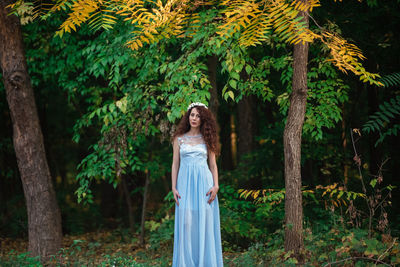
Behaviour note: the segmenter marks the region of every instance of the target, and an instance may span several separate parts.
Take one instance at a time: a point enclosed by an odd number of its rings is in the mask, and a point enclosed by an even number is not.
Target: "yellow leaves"
[[[299,14],[300,11],[307,15],[316,7],[320,6],[319,0],[309,0],[304,2],[299,0],[294,0],[289,4],[284,0],[257,1],[253,0],[249,1],[239,0],[230,1],[226,0],[221,3],[224,8],[224,23],[219,28],[218,33],[223,36],[230,36],[240,31],[239,44],[243,46],[252,46],[265,41],[272,32],[276,33],[281,40],[291,44],[305,43],[306,42],[310,43],[319,40],[329,48],[332,62],[340,70],[346,73],[349,71],[360,77],[361,82],[368,82],[380,86],[384,85],[378,81],[380,75],[368,72],[362,65],[360,61],[365,59],[360,49],[355,45],[348,42],[340,36],[322,29],[322,33],[318,33],[312,32]]]
[[[51,7],[49,11],[50,11],[50,13],[58,11],[65,10],[69,7],[71,6],[70,0],[58,0],[57,3],[56,3]]]
[[[356,128],[355,129],[354,127],[353,132],[358,134],[360,137],[361,135],[360,129]]]
[[[96,30],[100,28],[109,29],[117,22],[117,18],[111,14],[116,13],[114,12],[116,2],[121,2],[118,0],[78,0],[74,1],[68,0],[61,0],[51,8],[49,12],[55,12],[64,9],[71,8],[71,12],[68,17],[63,23],[60,28],[55,34],[61,37],[64,33],[74,31],[82,24],[87,22],[92,29]]]
[[[230,36],[237,32],[241,33],[239,39],[239,44],[243,46],[252,46],[260,43],[264,41],[274,32],[283,40],[289,43],[308,42],[312,42],[316,37],[314,33],[310,31],[305,23],[301,21],[301,17],[298,16],[299,11],[310,11],[314,7],[319,6],[319,1],[312,0],[308,4],[304,4],[300,1],[295,1],[290,4],[283,0],[259,1],[251,1],[238,0],[234,1],[224,1],[220,4],[226,7],[222,13],[225,17],[224,22],[219,28],[218,34],[225,36]]]
[[[137,30],[133,31],[134,37],[126,43],[131,49],[136,50],[143,46],[146,43],[155,43],[164,38],[170,38],[173,36],[180,36],[184,33],[183,29],[183,25],[186,21],[187,14],[185,12],[186,4],[190,1],[167,0],[164,5],[163,2],[159,0],[156,2],[150,1],[146,2],[141,0],[131,1],[127,1],[125,0],[119,11],[116,13],[126,17],[125,20],[129,21],[137,27]],[[146,8],[145,6],[148,2],[152,2],[154,7],[150,9]]]
[[[313,189],[306,189],[306,187],[302,187],[302,193],[305,197],[310,198],[317,202],[325,203],[325,207],[328,208],[328,204],[330,208],[343,206],[347,206],[349,201],[354,200],[358,198],[366,198],[365,194],[345,190],[342,186],[338,186],[338,182],[327,186],[318,185]],[[279,189],[281,190],[273,189],[251,190],[243,189],[238,190],[240,198],[248,199],[249,197],[254,200],[255,203],[268,203],[272,205],[281,203],[284,199],[285,193],[285,189]]]
[[[303,2],[304,1],[295,0],[293,1],[292,1],[291,5],[297,10],[305,12],[312,12],[313,8],[316,7],[320,6],[320,4],[319,0],[310,0]]]
[[[76,27],[87,21],[92,13],[98,9],[99,7],[100,2],[99,1],[87,0],[78,0],[76,1],[75,1],[72,7],[72,13],[69,14],[69,16],[65,22],[61,25],[60,30],[56,32],[56,35],[62,36],[65,32],[71,32],[71,29],[72,30],[76,31]]]
[[[17,15],[20,19],[21,24],[24,25],[29,23],[36,19],[38,17],[43,15],[43,11],[48,4],[38,0],[30,2],[29,2],[22,0],[18,0],[11,4],[6,7],[11,9],[11,13]]]
[[[330,54],[332,58],[329,60],[340,70],[346,74],[348,70],[352,72],[356,75],[359,76],[361,81],[380,86],[384,85],[378,81],[381,75],[368,72],[362,65],[359,60],[365,59],[365,57],[360,49],[356,45],[349,43],[341,37],[330,32],[324,31],[318,38],[321,42],[325,44],[330,50]]]
[[[262,32],[264,31],[262,20],[260,20],[260,16],[262,13],[258,2],[253,0],[251,1],[224,1],[220,4],[226,8],[222,13],[226,16],[224,23],[218,27],[219,31],[217,33],[223,36],[227,36],[232,35],[237,32],[242,28],[249,29],[247,34],[257,32],[257,31]],[[256,28],[251,26],[252,23],[254,26],[254,21],[260,22],[256,24]]]
[[[297,0],[290,1],[282,0],[223,0],[219,2],[223,22],[218,27],[217,33],[227,39],[237,33],[239,45],[244,46],[254,46],[267,40],[274,33],[283,41],[290,44],[309,43],[319,40],[328,47],[331,57],[330,61],[340,70],[346,73],[350,71],[359,77],[362,82],[367,82],[380,86],[384,85],[378,81],[380,75],[368,72],[360,62],[365,58],[357,46],[348,42],[340,36],[324,29],[317,33],[310,30],[308,24],[300,14],[308,17],[314,8],[320,6],[320,0],[309,0],[305,1]],[[54,11],[70,7],[72,11],[67,19],[61,26],[57,34],[62,36],[64,32],[70,32],[88,21],[90,26],[95,29],[100,28],[109,29],[116,23],[117,15],[132,23],[137,28],[132,32],[133,38],[126,43],[132,50],[138,50],[146,44],[156,43],[163,38],[180,37],[192,37],[200,27],[198,14],[194,11],[198,7],[204,5],[216,5],[218,1],[186,0],[61,0],[56,0],[56,4],[50,9]]]
[[[241,194],[239,196],[246,199],[250,197],[257,203],[263,202],[264,203],[268,202],[272,205],[278,204],[282,202],[284,198],[284,189],[279,190],[273,189],[254,190],[240,189],[237,191]]]

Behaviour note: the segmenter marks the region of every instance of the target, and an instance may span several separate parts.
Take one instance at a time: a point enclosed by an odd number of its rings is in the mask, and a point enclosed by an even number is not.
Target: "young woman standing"
[[[219,208],[217,194],[219,188],[218,179],[218,171],[216,163],[216,156],[218,152],[217,124],[215,118],[205,105],[201,103],[192,103],[181,120],[173,137],[173,160],[171,173],[172,183],[172,190],[175,200],[175,223],[174,234],[173,267],[218,267],[223,266],[220,226]]]

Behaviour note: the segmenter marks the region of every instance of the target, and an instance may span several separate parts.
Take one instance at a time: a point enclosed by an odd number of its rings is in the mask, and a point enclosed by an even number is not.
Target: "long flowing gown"
[[[213,177],[207,163],[207,148],[201,135],[193,136],[184,135],[178,139],[180,150],[180,163],[177,180],[177,189],[181,197],[179,200],[179,206],[175,204],[174,248],[173,253],[173,267],[222,267],[223,265],[220,226],[219,206],[217,197],[208,205],[209,196],[205,194],[214,186]]]

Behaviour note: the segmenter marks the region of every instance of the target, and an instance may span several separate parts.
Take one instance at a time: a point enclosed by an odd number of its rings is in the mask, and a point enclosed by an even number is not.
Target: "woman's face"
[[[197,109],[196,108],[192,108],[192,109],[189,116],[189,122],[191,127],[193,128],[200,127],[201,123],[201,120],[200,115]]]

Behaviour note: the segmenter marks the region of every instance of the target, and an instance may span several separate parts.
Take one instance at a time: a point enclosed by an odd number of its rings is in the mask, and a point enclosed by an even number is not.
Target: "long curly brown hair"
[[[190,125],[189,118],[191,112],[193,108],[196,108],[200,115],[200,120],[201,122],[200,127],[200,131],[203,137],[207,147],[207,149],[213,152],[217,155],[219,155],[220,151],[218,136],[217,131],[217,123],[215,118],[213,114],[206,108],[202,106],[194,106],[187,111],[180,121],[175,132],[172,137],[172,141],[177,137],[183,135],[189,131],[191,127]]]

